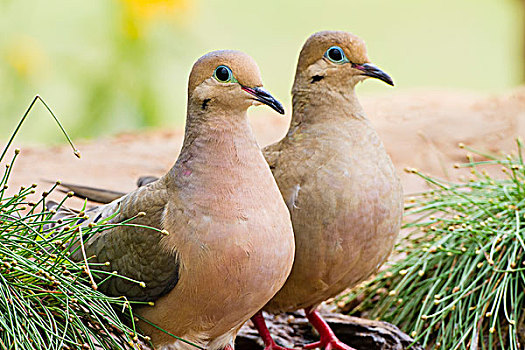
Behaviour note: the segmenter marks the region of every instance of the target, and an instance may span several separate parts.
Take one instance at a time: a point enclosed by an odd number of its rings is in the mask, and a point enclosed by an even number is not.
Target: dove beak
[[[277,100],[267,91],[261,87],[252,87],[242,86],[242,89],[253,96],[255,100],[260,102],[269,106],[276,111],[281,114],[285,113],[284,109],[281,103]]]
[[[369,77],[375,78],[381,80],[386,83],[394,87],[394,83],[391,77],[383,71],[373,64],[367,63],[364,64],[352,64],[352,67],[361,71],[362,71],[362,75]]]

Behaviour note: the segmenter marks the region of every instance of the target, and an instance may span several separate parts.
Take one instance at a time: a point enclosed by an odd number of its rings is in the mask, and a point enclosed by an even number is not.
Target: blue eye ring
[[[216,68],[213,75],[216,80],[222,83],[225,83],[236,82],[236,80],[233,76],[232,70],[227,66],[225,65],[220,65],[216,67]]]
[[[346,63],[350,61],[346,58],[346,57],[343,50],[338,46],[332,46],[325,52],[324,56],[332,62],[338,64]]]

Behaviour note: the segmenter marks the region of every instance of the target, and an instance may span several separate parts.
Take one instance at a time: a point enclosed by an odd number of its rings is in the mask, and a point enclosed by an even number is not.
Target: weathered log
[[[406,349],[417,350],[424,350],[419,344],[414,343],[413,339],[393,325],[386,322],[363,319],[330,312],[321,312],[324,318],[332,328],[341,341],[359,350],[402,350]],[[282,346],[300,348],[302,345],[319,340],[302,312],[295,312],[275,316],[267,315],[266,320],[271,333],[278,344]],[[262,349],[262,343],[252,323],[248,322],[243,327],[237,337],[236,350],[251,350]]]

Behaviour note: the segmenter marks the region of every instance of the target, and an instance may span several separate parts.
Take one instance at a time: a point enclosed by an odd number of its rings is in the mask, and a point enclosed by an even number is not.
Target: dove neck
[[[185,136],[181,152],[176,167],[185,166],[194,166],[198,164],[206,164],[206,168],[210,169],[230,166],[234,163],[249,164],[258,156],[260,150],[248,122],[246,110],[240,111],[225,111],[218,109],[204,113],[189,109],[186,123]]]
[[[251,140],[255,140],[249,125],[246,108],[236,110],[228,109],[228,110],[211,106],[204,110],[198,106],[192,104],[188,107],[185,131],[185,136],[183,148],[192,145],[196,139],[202,142],[207,140],[213,143],[216,141],[224,140],[232,138],[240,140],[244,139]]]
[[[347,121],[352,119],[359,120],[366,120],[363,109],[356,95],[354,88],[345,86],[337,87],[330,87],[320,88],[297,89],[294,87],[292,100],[293,104],[293,111],[291,125],[324,123],[332,121]]]

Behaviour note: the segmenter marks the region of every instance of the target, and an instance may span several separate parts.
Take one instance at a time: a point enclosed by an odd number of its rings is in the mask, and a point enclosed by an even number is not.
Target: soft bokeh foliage
[[[252,55],[260,65],[266,87],[286,104],[290,102],[289,94],[298,52],[307,36],[318,30],[337,29],[351,31],[365,38],[372,60],[395,78],[397,90],[425,87],[438,87],[498,91],[521,84],[523,76],[523,6],[519,0],[443,0],[439,1],[335,0],[328,2],[309,0],[250,2],[238,0],[122,0],[60,1],[0,0],[1,21],[0,54],[0,137],[5,138],[33,96],[38,93],[45,98],[75,137],[89,137],[150,126],[181,126],[184,118],[187,76],[195,59],[209,50],[226,48],[240,49]],[[42,111],[36,110],[20,136],[27,141],[51,142],[59,138]],[[363,93],[387,93],[390,88],[379,82],[368,82],[358,89]]]

